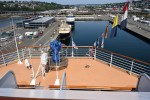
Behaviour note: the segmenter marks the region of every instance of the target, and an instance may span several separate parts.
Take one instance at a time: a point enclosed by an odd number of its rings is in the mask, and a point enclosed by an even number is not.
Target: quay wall
[[[127,24],[127,28],[125,29],[124,30],[137,37],[138,38],[142,39],[147,42],[150,43],[149,39],[150,41],[150,26],[147,26],[141,23],[137,22],[134,23],[131,19],[129,19]],[[113,23],[113,21],[109,19],[109,21],[112,25]],[[117,26],[120,27],[120,24]]]

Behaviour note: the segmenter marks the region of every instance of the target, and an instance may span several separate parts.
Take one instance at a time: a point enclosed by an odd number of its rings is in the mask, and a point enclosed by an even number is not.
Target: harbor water
[[[117,35],[116,37],[112,38],[110,38],[111,29],[112,25],[110,24],[109,26],[108,37],[109,38],[105,39],[104,45],[104,49],[121,54],[127,56],[150,63],[150,44],[148,40],[147,42],[141,39],[140,38],[133,35],[132,34],[118,28]],[[76,21],[75,24],[75,28],[73,32],[72,31],[72,36],[74,41],[77,46],[93,46],[94,42],[95,42],[100,35],[100,37],[103,35],[101,34],[105,32],[106,27],[109,23],[108,21]],[[101,37],[99,41],[100,42],[100,46],[101,44],[102,39]],[[70,46],[71,44],[71,39],[70,41]]]
[[[17,22],[24,20],[24,18],[22,17],[12,17],[12,18],[0,19],[0,28],[5,27],[12,25],[12,19],[13,19],[14,24]]]

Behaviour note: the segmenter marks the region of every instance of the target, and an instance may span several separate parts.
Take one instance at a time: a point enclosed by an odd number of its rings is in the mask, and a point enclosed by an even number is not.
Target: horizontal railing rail
[[[59,52],[61,57],[71,57],[88,58],[92,58],[103,61],[104,62],[110,65],[110,67],[113,66],[115,66],[122,69],[126,71],[130,74],[134,73],[138,75],[141,73],[145,73],[149,75],[150,77],[150,64],[139,60],[137,60],[133,58],[128,57],[117,53],[111,52],[110,51],[99,48],[95,48],[91,46],[78,46],[78,49],[76,49],[71,46],[63,46],[60,52]],[[38,57],[38,59],[41,55],[41,50],[44,50],[48,52],[51,57],[53,54],[51,48],[47,46],[43,47],[35,46],[31,46],[29,47],[19,48],[19,51],[20,59],[23,60],[26,58],[30,58]],[[18,56],[16,50],[5,53],[1,53],[0,56],[0,65],[6,65],[11,62],[16,61],[18,60]]]
[[[122,55],[117,53],[111,52],[110,51],[99,48],[95,50],[95,54],[96,54],[95,58],[105,62],[109,64],[111,66],[109,67],[114,66],[115,66],[120,68],[124,70],[129,72],[131,74],[133,73],[139,75],[141,73],[145,73],[149,75],[150,77],[150,64],[139,60],[137,60],[133,58]]]

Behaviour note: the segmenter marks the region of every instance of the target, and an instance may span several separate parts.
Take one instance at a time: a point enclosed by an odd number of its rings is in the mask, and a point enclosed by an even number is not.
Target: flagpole
[[[15,42],[17,51],[18,59],[18,64],[22,64],[22,61],[21,63],[19,52],[17,42],[16,37],[15,28],[14,30],[13,19],[11,15],[12,26],[14,34]]]

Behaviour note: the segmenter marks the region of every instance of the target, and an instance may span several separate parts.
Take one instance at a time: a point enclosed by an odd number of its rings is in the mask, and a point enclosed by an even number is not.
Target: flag
[[[127,2],[124,7],[123,10],[124,15],[123,15],[121,20],[120,27],[121,29],[125,29],[127,25],[127,20],[128,12],[129,2]]]
[[[94,42],[94,45],[97,49],[99,46],[99,38]]]
[[[79,49],[78,48],[74,42],[72,38],[72,45],[75,49]]]
[[[110,25],[108,25],[105,30],[104,35],[103,37],[107,38],[108,34],[108,26]]]
[[[116,15],[115,19],[114,17],[112,28],[110,37],[113,38],[111,37],[116,37],[117,33],[118,20],[118,15]]]
[[[104,48],[104,42],[105,34],[103,32],[102,37],[101,48]]]

